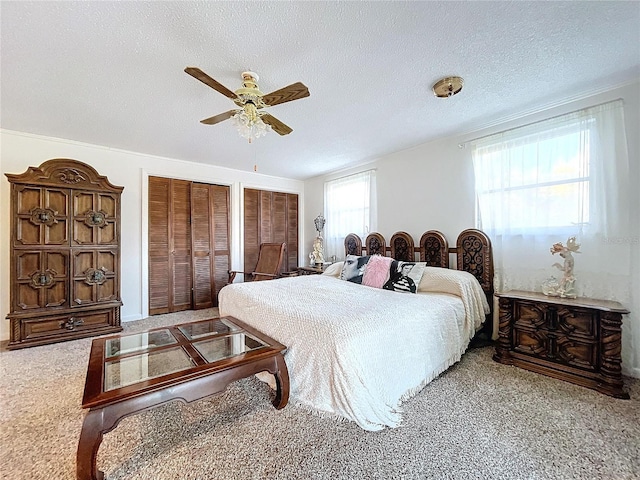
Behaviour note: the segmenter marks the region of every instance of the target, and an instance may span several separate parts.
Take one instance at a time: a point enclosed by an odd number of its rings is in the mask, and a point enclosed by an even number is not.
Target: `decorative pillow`
[[[377,288],[382,288],[385,283],[389,280],[390,274],[390,267],[393,261],[392,258],[379,255],[372,255],[368,262],[362,279],[362,284],[365,285]]]
[[[424,262],[403,262],[394,260],[390,267],[390,276],[388,280],[383,286],[384,289],[401,292],[416,293],[426,265]]]
[[[341,273],[343,266],[343,262],[341,261],[333,263],[326,268],[322,274],[323,275],[325,275],[335,277],[339,277]]]
[[[361,285],[366,266],[371,256],[363,256],[347,255],[340,275],[340,279],[350,281]]]

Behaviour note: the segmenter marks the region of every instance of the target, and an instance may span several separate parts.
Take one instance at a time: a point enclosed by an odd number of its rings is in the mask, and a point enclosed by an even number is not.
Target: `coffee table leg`
[[[102,471],[97,470],[97,456],[98,450],[103,438],[103,416],[104,412],[103,409],[95,409],[88,412],[84,419],[79,441],[77,453],[77,480],[104,480],[104,475]]]
[[[289,397],[289,387],[290,389],[288,370],[282,354],[278,354],[275,358],[276,364],[276,371],[274,374],[277,386],[276,395],[272,403],[276,409],[282,409],[287,405]]]

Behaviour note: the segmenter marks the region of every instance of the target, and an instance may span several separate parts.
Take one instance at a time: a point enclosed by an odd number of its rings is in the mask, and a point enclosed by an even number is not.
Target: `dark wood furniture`
[[[77,451],[77,480],[102,480],[105,476],[97,468],[97,455],[104,434],[114,429],[122,418],[176,400],[189,403],[222,392],[231,382],[266,370],[275,376],[277,389],[273,404],[278,409],[286,407],[289,395],[289,375],[282,353],[287,347],[232,317],[224,317],[154,329],[136,334],[114,336],[96,339],[92,342],[82,406],[89,409],[84,419]]]
[[[582,298],[570,299],[546,296],[541,293],[521,291],[510,291],[496,295],[499,299],[499,338],[493,359],[504,364],[513,365],[593,389],[614,397],[628,399],[629,395],[624,391],[621,370],[621,334],[622,314],[630,313],[618,302]]]
[[[296,194],[246,188],[244,192],[244,262],[243,271],[251,271],[257,263],[261,243],[285,243],[286,247],[281,272],[287,272],[298,266],[299,233],[298,228],[298,195]]]
[[[10,312],[7,317],[10,321],[10,334],[9,349],[45,344],[95,335],[120,331],[120,200],[123,187],[113,185],[88,164],[69,159],[51,159],[36,167],[29,167],[24,174],[6,174],[11,186],[11,254]]]
[[[330,264],[318,266],[304,266],[295,268],[293,271],[296,275],[311,275],[322,274]]]
[[[470,273],[476,277],[485,293],[489,306],[493,308],[493,278],[494,274],[492,250],[490,239],[484,232],[476,229],[466,229],[458,235],[455,247],[449,247],[446,237],[440,232],[436,230],[429,230],[422,235],[418,246],[415,248],[413,238],[406,232],[396,232],[391,238],[389,246],[380,233],[375,232],[368,235],[364,244],[358,235],[353,233],[346,236],[344,242],[346,254],[357,255],[371,255],[378,254],[391,257],[400,261],[415,261],[426,262],[427,266],[449,268],[450,264],[449,259],[450,254],[456,254],[456,268]],[[491,312],[487,317],[481,333],[484,337],[491,338]]]
[[[246,272],[233,271],[229,271],[229,283],[233,282],[237,273],[244,273],[244,281],[254,281],[271,280],[282,276],[282,267],[285,255],[286,243],[263,243],[260,247],[258,260],[254,270]]]
[[[183,180],[150,176],[148,184],[149,301],[149,311],[151,315],[217,306],[217,296],[221,288],[227,284],[230,261],[230,187],[223,185],[213,185]]]

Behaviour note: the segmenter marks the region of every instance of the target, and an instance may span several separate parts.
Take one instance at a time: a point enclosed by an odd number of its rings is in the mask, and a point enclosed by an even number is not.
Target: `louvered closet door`
[[[287,255],[285,263],[287,263],[285,271],[289,271],[298,266],[298,249],[299,245],[298,234],[298,195],[294,194],[287,194],[287,207],[286,211],[287,219]]]
[[[170,227],[171,231],[170,244],[171,255],[170,260],[170,265],[172,280],[172,303],[169,311],[176,312],[192,308],[192,256],[191,233],[191,182],[180,180],[171,180],[171,204]]]
[[[206,308],[218,305],[217,296],[221,288],[227,284],[230,265],[229,224],[229,187],[205,184],[193,183],[191,191],[191,221],[193,273],[193,308],[197,309]]]
[[[154,177],[149,177],[149,284],[150,314],[156,314],[217,306],[217,294],[227,282],[230,265],[229,228],[229,187]]]
[[[150,314],[175,312],[192,308],[191,230],[190,226],[191,208],[190,200],[191,182],[157,177],[149,177],[149,284]]]
[[[149,177],[148,222],[149,252],[149,311],[151,315],[169,312],[170,301],[170,233],[169,227],[171,180],[166,178],[154,177]]]
[[[252,189],[244,189],[244,271],[251,272],[255,267],[257,263],[261,236],[259,226],[260,204],[260,191]]]
[[[289,271],[298,266],[298,198],[297,194],[292,194],[251,189],[244,189],[244,249],[245,271],[250,271],[256,267],[260,244],[270,242],[285,242],[287,246],[282,271]]]
[[[213,202],[213,226],[214,270],[214,287],[215,291],[214,300],[214,306],[218,306],[218,294],[221,288],[225,286],[228,282],[228,272],[231,268],[230,249],[230,188],[227,186],[210,185]]]

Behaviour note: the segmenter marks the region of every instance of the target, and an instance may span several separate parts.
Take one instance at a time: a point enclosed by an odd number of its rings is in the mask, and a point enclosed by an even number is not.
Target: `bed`
[[[290,396],[292,401],[316,413],[338,417],[356,422],[363,429],[373,431],[400,425],[402,420],[401,404],[461,358],[472,338],[490,315],[493,270],[490,241],[482,231],[471,229],[460,233],[455,247],[449,248],[445,236],[437,231],[425,232],[416,248],[408,233],[398,232],[392,236],[388,247],[383,236],[377,233],[370,234],[363,243],[357,235],[351,234],[345,238],[345,253],[352,256],[381,255],[402,262],[419,262],[424,271],[416,287],[416,293],[401,293],[383,288],[377,288],[340,279],[343,268],[342,262],[330,266],[323,274],[283,278],[266,282],[235,283],[225,286],[219,293],[219,315],[235,316],[288,347],[284,357],[290,374]],[[457,270],[449,269],[449,257],[455,253]]]

